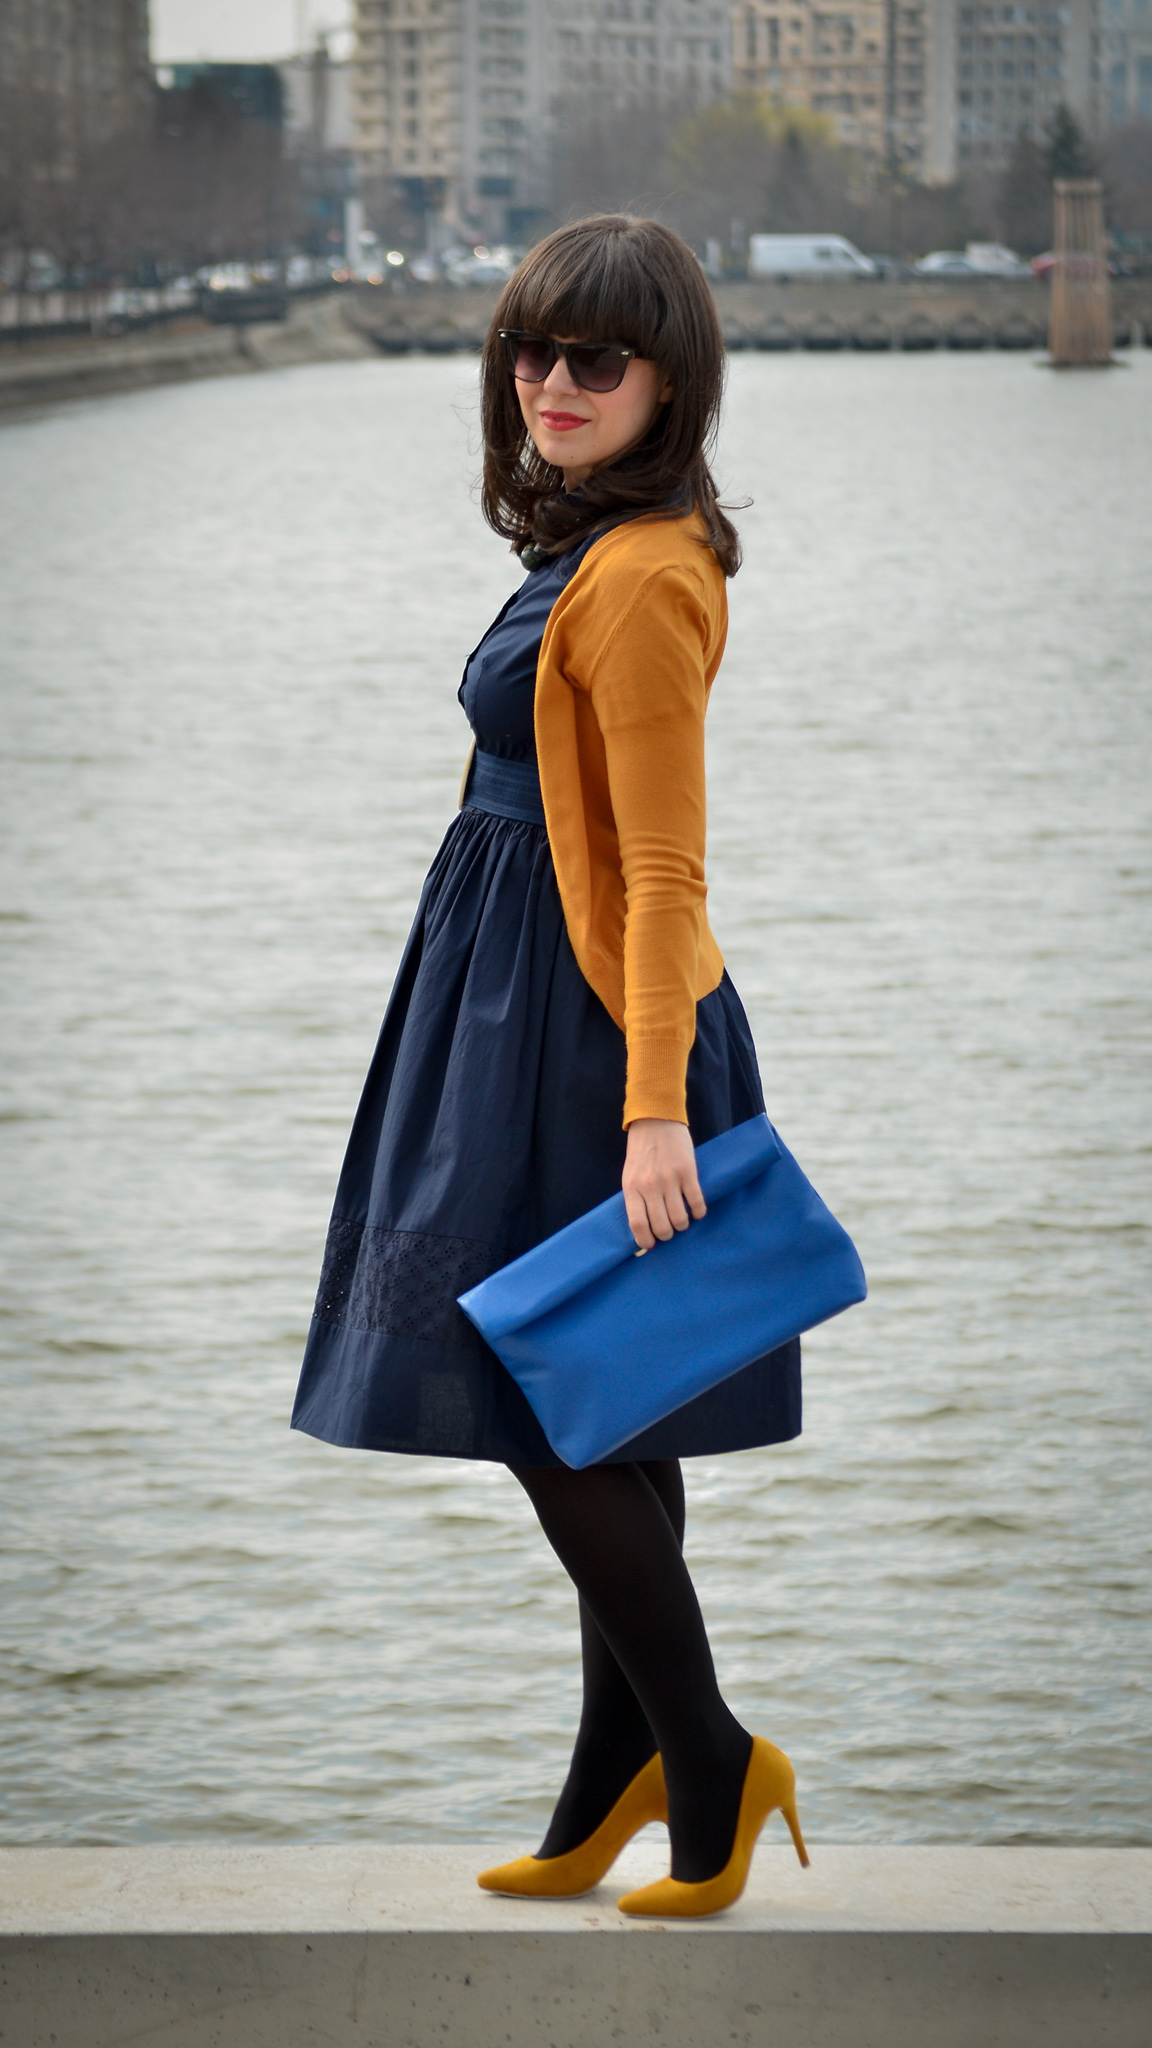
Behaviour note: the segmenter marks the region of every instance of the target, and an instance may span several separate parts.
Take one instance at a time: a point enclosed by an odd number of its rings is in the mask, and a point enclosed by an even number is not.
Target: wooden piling
[[[1049,327],[1049,356],[1054,367],[1102,367],[1112,364],[1112,335],[1109,279],[1104,249],[1103,187],[1099,179],[1057,179],[1054,184],[1055,227]]]

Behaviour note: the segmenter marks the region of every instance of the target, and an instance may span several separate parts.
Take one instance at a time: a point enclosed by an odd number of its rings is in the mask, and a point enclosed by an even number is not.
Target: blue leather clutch
[[[556,1454],[576,1469],[602,1460],[639,1433],[749,1363],[866,1297],[865,1274],[852,1241],[820,1198],[764,1114],[700,1146],[695,1157],[708,1214],[647,1254],[639,1255],[618,1193],[458,1298],[462,1308],[520,1385]]]

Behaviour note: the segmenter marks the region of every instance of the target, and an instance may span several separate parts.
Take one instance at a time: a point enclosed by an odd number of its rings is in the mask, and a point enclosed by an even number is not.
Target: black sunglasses
[[[501,329],[498,336],[504,344],[510,369],[515,380],[534,383],[546,380],[559,357],[563,356],[572,379],[578,387],[593,393],[607,393],[618,389],[624,378],[629,360],[638,357],[638,349],[620,345],[596,343],[560,343],[549,337],[522,330]]]

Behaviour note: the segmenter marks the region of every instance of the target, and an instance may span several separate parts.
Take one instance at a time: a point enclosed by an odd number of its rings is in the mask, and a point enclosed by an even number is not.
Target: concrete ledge
[[[367,2048],[586,2048],[651,2041],[665,2048],[744,2048],[1145,2048],[1152,2037],[1152,1850],[816,1847],[806,1874],[783,1847],[761,1848],[746,1897],[725,1917],[693,1925],[626,1922],[613,1908],[618,1891],[666,1868],[666,1849],[655,1839],[632,1845],[607,1884],[583,1900],[547,1905],[491,1899],[474,1888],[474,1871],[499,1850],[418,1847],[12,1849],[0,1851],[0,2040],[6,2048],[108,2048],[128,2042],[176,2048],[296,2048],[296,2044]]]
[[[1049,288],[1036,279],[976,278],[724,283],[712,287],[725,341],[729,350],[984,350],[1035,350],[1046,345]],[[496,292],[435,287],[417,292],[363,285],[347,293],[346,318],[384,352],[478,350],[498,301]],[[1152,289],[1144,279],[1114,281],[1111,294],[1115,345],[1126,347],[1152,338]]]
[[[0,414],[38,409],[49,403],[146,388],[152,385],[323,361],[342,361],[375,355],[374,345],[346,321],[344,296],[335,293],[293,304],[285,322],[211,326],[190,321],[179,328],[114,339],[82,338],[23,345],[0,353]]]

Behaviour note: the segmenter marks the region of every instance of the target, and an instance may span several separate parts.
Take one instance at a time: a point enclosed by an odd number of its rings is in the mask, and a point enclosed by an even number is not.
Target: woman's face
[[[516,389],[525,425],[542,459],[563,471],[565,487],[571,489],[643,438],[661,405],[672,397],[672,387],[651,359],[629,358],[623,380],[616,390],[604,393],[586,391],[573,380],[565,356],[559,355],[546,379],[537,383],[516,380]],[[557,341],[580,338],[556,336]]]

